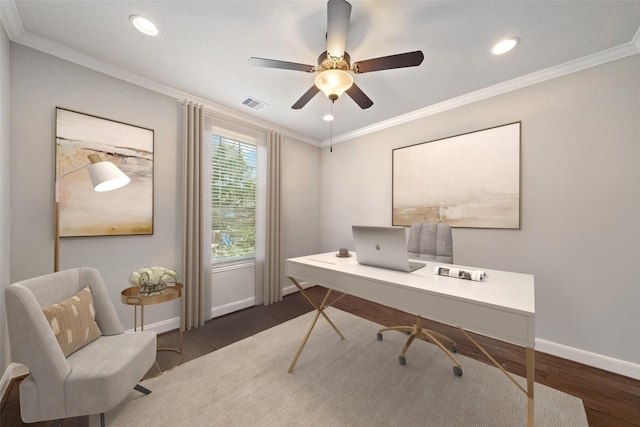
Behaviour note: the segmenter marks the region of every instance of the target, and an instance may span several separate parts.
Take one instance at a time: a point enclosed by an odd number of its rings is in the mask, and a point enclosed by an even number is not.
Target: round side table
[[[163,371],[160,368],[157,359],[155,363],[160,373],[146,378],[153,378],[171,371],[181,363],[183,357],[182,350],[183,309],[182,304],[182,296],[183,284],[179,283],[168,284],[165,290],[160,295],[146,296],[140,295],[138,287],[135,286],[124,289],[121,293],[121,303],[134,306],[134,331],[137,331],[137,307],[140,306],[141,318],[141,330],[144,330],[144,307],[147,305],[154,305],[174,300],[180,298],[180,316],[179,339],[179,349],[171,348],[158,348],[157,351],[169,351],[178,353],[179,357],[178,361],[171,367]]]

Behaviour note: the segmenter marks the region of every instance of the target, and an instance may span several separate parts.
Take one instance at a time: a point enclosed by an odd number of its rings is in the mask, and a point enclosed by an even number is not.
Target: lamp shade
[[[126,185],[132,180],[115,165],[111,162],[102,161],[100,162],[91,164],[88,167],[89,174],[95,191],[100,192],[104,192],[114,190],[122,187]]]
[[[348,72],[336,69],[331,69],[320,72],[315,79],[315,85],[332,101],[336,100],[347,90],[353,85],[353,78]]]

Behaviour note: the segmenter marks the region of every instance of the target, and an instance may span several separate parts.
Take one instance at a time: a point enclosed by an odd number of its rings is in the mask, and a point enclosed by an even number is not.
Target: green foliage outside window
[[[256,146],[249,144],[214,135],[213,139],[212,198],[212,261],[222,261],[251,256],[255,255],[256,221]]]

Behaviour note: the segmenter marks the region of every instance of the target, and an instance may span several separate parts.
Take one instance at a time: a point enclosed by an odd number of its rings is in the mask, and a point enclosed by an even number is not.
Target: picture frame
[[[154,131],[149,129],[59,107],[56,107],[56,178],[89,163],[88,156],[97,153],[102,159],[113,163],[132,179],[127,186],[108,192],[94,192],[88,172],[81,170],[67,175],[59,180],[60,224],[60,237],[112,236],[119,235],[153,235],[154,185]]]
[[[392,184],[392,221],[394,226],[407,226],[419,222],[445,222],[452,227],[520,229],[520,165],[521,121],[400,148],[393,149]]]

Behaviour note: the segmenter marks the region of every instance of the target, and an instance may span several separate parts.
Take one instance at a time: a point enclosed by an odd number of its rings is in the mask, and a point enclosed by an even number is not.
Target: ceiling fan
[[[248,60],[250,65],[264,67],[316,73],[315,84],[293,104],[292,109],[302,109],[321,89],[333,103],[345,92],[363,109],[371,107],[373,102],[354,82],[350,72],[358,74],[390,69],[419,66],[425,57],[421,51],[415,51],[350,63],[350,56],[345,50],[352,5],[344,0],[329,0],[327,6],[327,50],[318,56],[318,66],[262,58],[252,57]]]

